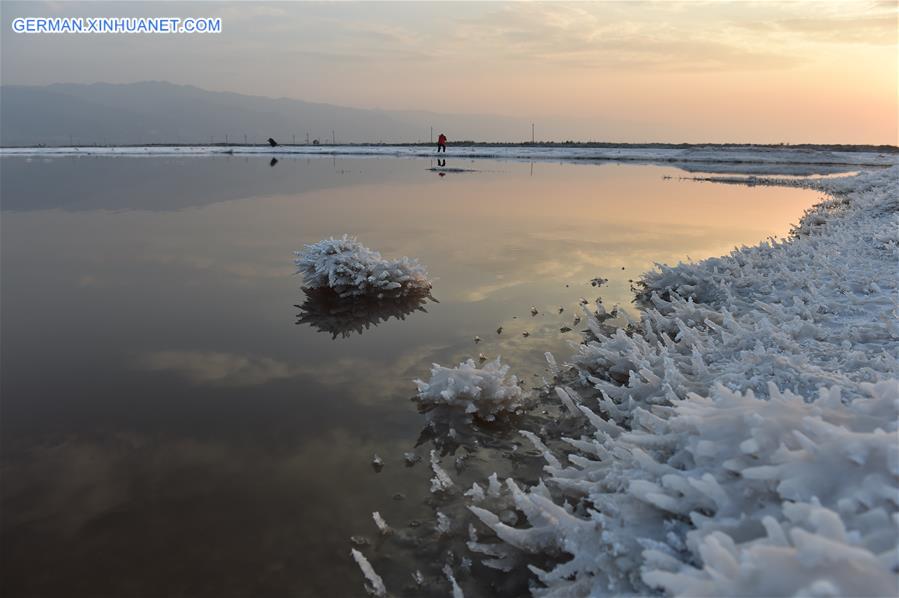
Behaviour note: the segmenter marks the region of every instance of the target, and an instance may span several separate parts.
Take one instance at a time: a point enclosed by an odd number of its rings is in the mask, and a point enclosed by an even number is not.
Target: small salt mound
[[[384,259],[379,253],[364,246],[355,239],[345,235],[341,238],[330,238],[305,246],[304,250],[295,252],[297,273],[302,274],[304,288],[331,288],[339,297],[364,296],[401,296],[409,294],[427,292],[431,287],[426,269],[416,260],[405,257],[395,260]]]
[[[471,415],[475,414],[484,421],[493,421],[498,414],[514,412],[522,407],[525,395],[519,386],[517,377],[513,375],[506,379],[509,368],[498,357],[493,361],[487,363],[480,369],[471,358],[453,369],[433,364],[430,381],[415,380],[418,390],[417,401],[425,408],[443,407],[460,408],[467,414]]]

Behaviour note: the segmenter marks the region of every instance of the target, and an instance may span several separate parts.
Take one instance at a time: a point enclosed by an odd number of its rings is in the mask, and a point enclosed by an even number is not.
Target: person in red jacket
[[[438,136],[437,149],[438,154],[442,150],[445,154],[446,148],[447,137],[442,133]]]

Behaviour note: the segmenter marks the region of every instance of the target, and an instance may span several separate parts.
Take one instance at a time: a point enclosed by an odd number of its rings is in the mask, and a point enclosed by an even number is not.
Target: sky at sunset
[[[418,3],[154,3],[2,2],[2,84],[168,81],[213,90],[298,99],[357,107],[506,115],[534,120],[541,139],[597,139],[615,141],[897,143],[897,2],[860,0],[845,2],[774,2]],[[224,32],[218,35],[24,35],[11,32],[10,21],[17,16],[221,16]]]

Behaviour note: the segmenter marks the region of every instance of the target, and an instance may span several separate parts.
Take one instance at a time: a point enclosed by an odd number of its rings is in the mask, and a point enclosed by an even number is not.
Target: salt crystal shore
[[[584,596],[661,591],[668,595],[711,596],[744,595],[894,595],[899,581],[899,445],[896,438],[899,415],[899,333],[897,307],[899,248],[899,165],[850,177],[810,180],[753,180],[757,183],[798,185],[816,188],[830,196],[805,214],[791,239],[737,249],[728,256],[656,269],[641,278],[641,319],[627,329],[609,333],[591,313],[587,320],[592,333],[572,358],[571,383],[556,390],[570,411],[580,411],[581,433],[565,439],[568,449],[551,455],[537,436],[529,436],[547,457],[544,484],[531,488],[507,479],[504,492],[529,521],[528,529],[507,526],[491,511],[473,505],[470,510],[504,542],[526,553],[565,555],[555,567],[533,570],[535,596]]]

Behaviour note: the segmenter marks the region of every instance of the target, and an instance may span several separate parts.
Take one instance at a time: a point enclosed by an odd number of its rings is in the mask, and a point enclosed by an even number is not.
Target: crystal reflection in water
[[[318,331],[331,334],[332,339],[349,338],[354,332],[360,335],[366,330],[392,319],[405,320],[407,315],[417,312],[427,313],[425,306],[428,301],[438,303],[427,291],[401,295],[382,295],[378,297],[350,297],[342,298],[330,289],[312,289],[304,288],[305,300],[301,305],[294,305],[300,310],[297,317],[296,325],[308,324]]]

